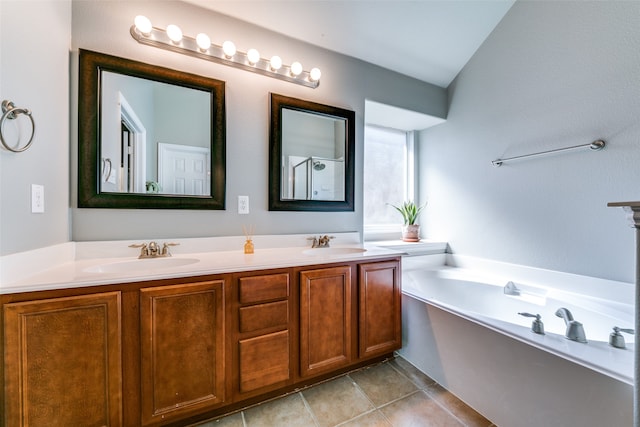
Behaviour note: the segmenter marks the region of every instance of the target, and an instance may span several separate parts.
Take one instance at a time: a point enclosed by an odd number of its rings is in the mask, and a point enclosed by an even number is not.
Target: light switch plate
[[[31,213],[44,213],[45,210],[44,205],[44,185],[32,184],[31,187]]]

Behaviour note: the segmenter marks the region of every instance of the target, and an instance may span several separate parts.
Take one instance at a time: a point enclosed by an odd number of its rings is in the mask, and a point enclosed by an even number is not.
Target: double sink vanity
[[[0,258],[0,330],[5,350],[0,355],[0,408],[0,426],[182,426],[209,419],[383,359],[401,347],[400,251],[361,246],[359,233],[338,233],[329,247],[311,248],[308,235],[254,236],[255,253],[243,253],[244,236],[146,241],[71,242]],[[82,49],[78,53],[78,208],[226,210],[226,98],[224,81]],[[355,164],[355,111],[269,93],[269,211],[354,212]],[[142,250],[151,248],[155,256],[139,259]],[[185,181],[182,165],[195,176]],[[185,141],[185,128],[193,141]]]
[[[69,259],[0,286],[3,313],[1,329],[5,346],[1,367],[4,386],[0,395],[5,412],[1,425],[98,425],[121,426],[184,425],[220,415],[334,376],[339,373],[386,358],[401,346],[400,279],[400,252],[360,245],[357,233],[339,233],[329,248],[310,248],[305,236],[256,236],[254,254],[243,254],[241,237],[181,239],[170,257],[137,259],[140,250],[127,247],[133,242],[81,242],[65,244],[55,252],[71,254]],[[14,261],[29,266],[28,257]]]

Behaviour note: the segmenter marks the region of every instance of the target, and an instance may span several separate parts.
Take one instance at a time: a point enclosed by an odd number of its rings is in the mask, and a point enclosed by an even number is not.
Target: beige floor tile
[[[390,421],[394,427],[463,427],[463,425],[454,417],[440,406],[423,391],[419,391],[383,407],[379,409]]]
[[[198,427],[243,427],[242,414],[238,412],[234,414],[201,424],[198,425]]]
[[[445,407],[459,419],[469,427],[489,427],[492,423],[484,417],[437,383],[428,387],[426,391],[428,395],[429,395]]]
[[[388,420],[385,417],[378,409],[360,416],[350,421],[340,425],[339,427],[392,427]]]
[[[393,368],[388,363],[384,363],[353,372],[349,375],[358,385],[377,407],[407,395],[417,390],[417,387],[408,379]]]
[[[370,410],[374,409],[372,405],[368,399],[349,377],[343,376],[331,381],[318,385],[306,390],[302,393],[312,411],[320,425],[324,427],[330,427],[351,419]]]
[[[390,361],[388,363],[410,379],[417,386],[422,389],[426,389],[431,385],[437,382],[422,372],[413,365],[400,356],[398,356]]]
[[[202,424],[197,427],[330,427],[419,427],[423,426],[446,427],[496,427],[492,423],[400,357],[393,360],[356,371],[349,374],[291,395],[250,408],[244,411]],[[371,402],[379,409],[374,409]]]
[[[315,426],[316,424],[304,403],[300,394],[296,393],[291,395],[250,408],[244,412],[246,425],[248,427],[274,427],[278,426],[295,427],[308,427]]]

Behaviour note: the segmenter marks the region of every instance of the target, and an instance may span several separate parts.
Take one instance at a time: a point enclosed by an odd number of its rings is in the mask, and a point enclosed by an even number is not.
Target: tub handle
[[[635,330],[631,329],[620,328],[614,325],[613,331],[610,335],[609,341],[609,345],[616,348],[622,349],[626,349],[626,344],[624,338],[619,332],[624,332],[630,334],[634,334]]]
[[[535,318],[532,323],[531,328],[532,332],[533,332],[540,335],[545,335],[544,329],[544,325],[541,319],[541,315],[539,314],[533,314],[525,312],[519,312],[518,314],[525,317],[530,317]]]

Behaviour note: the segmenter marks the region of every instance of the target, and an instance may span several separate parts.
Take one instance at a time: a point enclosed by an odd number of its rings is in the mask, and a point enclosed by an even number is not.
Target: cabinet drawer
[[[263,387],[290,380],[289,338],[289,331],[283,331],[271,334],[240,341],[239,343],[240,363],[240,392],[248,392]]]
[[[287,298],[289,294],[289,275],[286,273],[279,274],[265,275],[260,276],[244,277],[239,279],[239,300],[241,304],[256,303],[279,299]]]
[[[269,303],[239,308],[239,329],[241,333],[250,332],[263,329],[279,327],[287,328],[288,324],[288,300]]]

